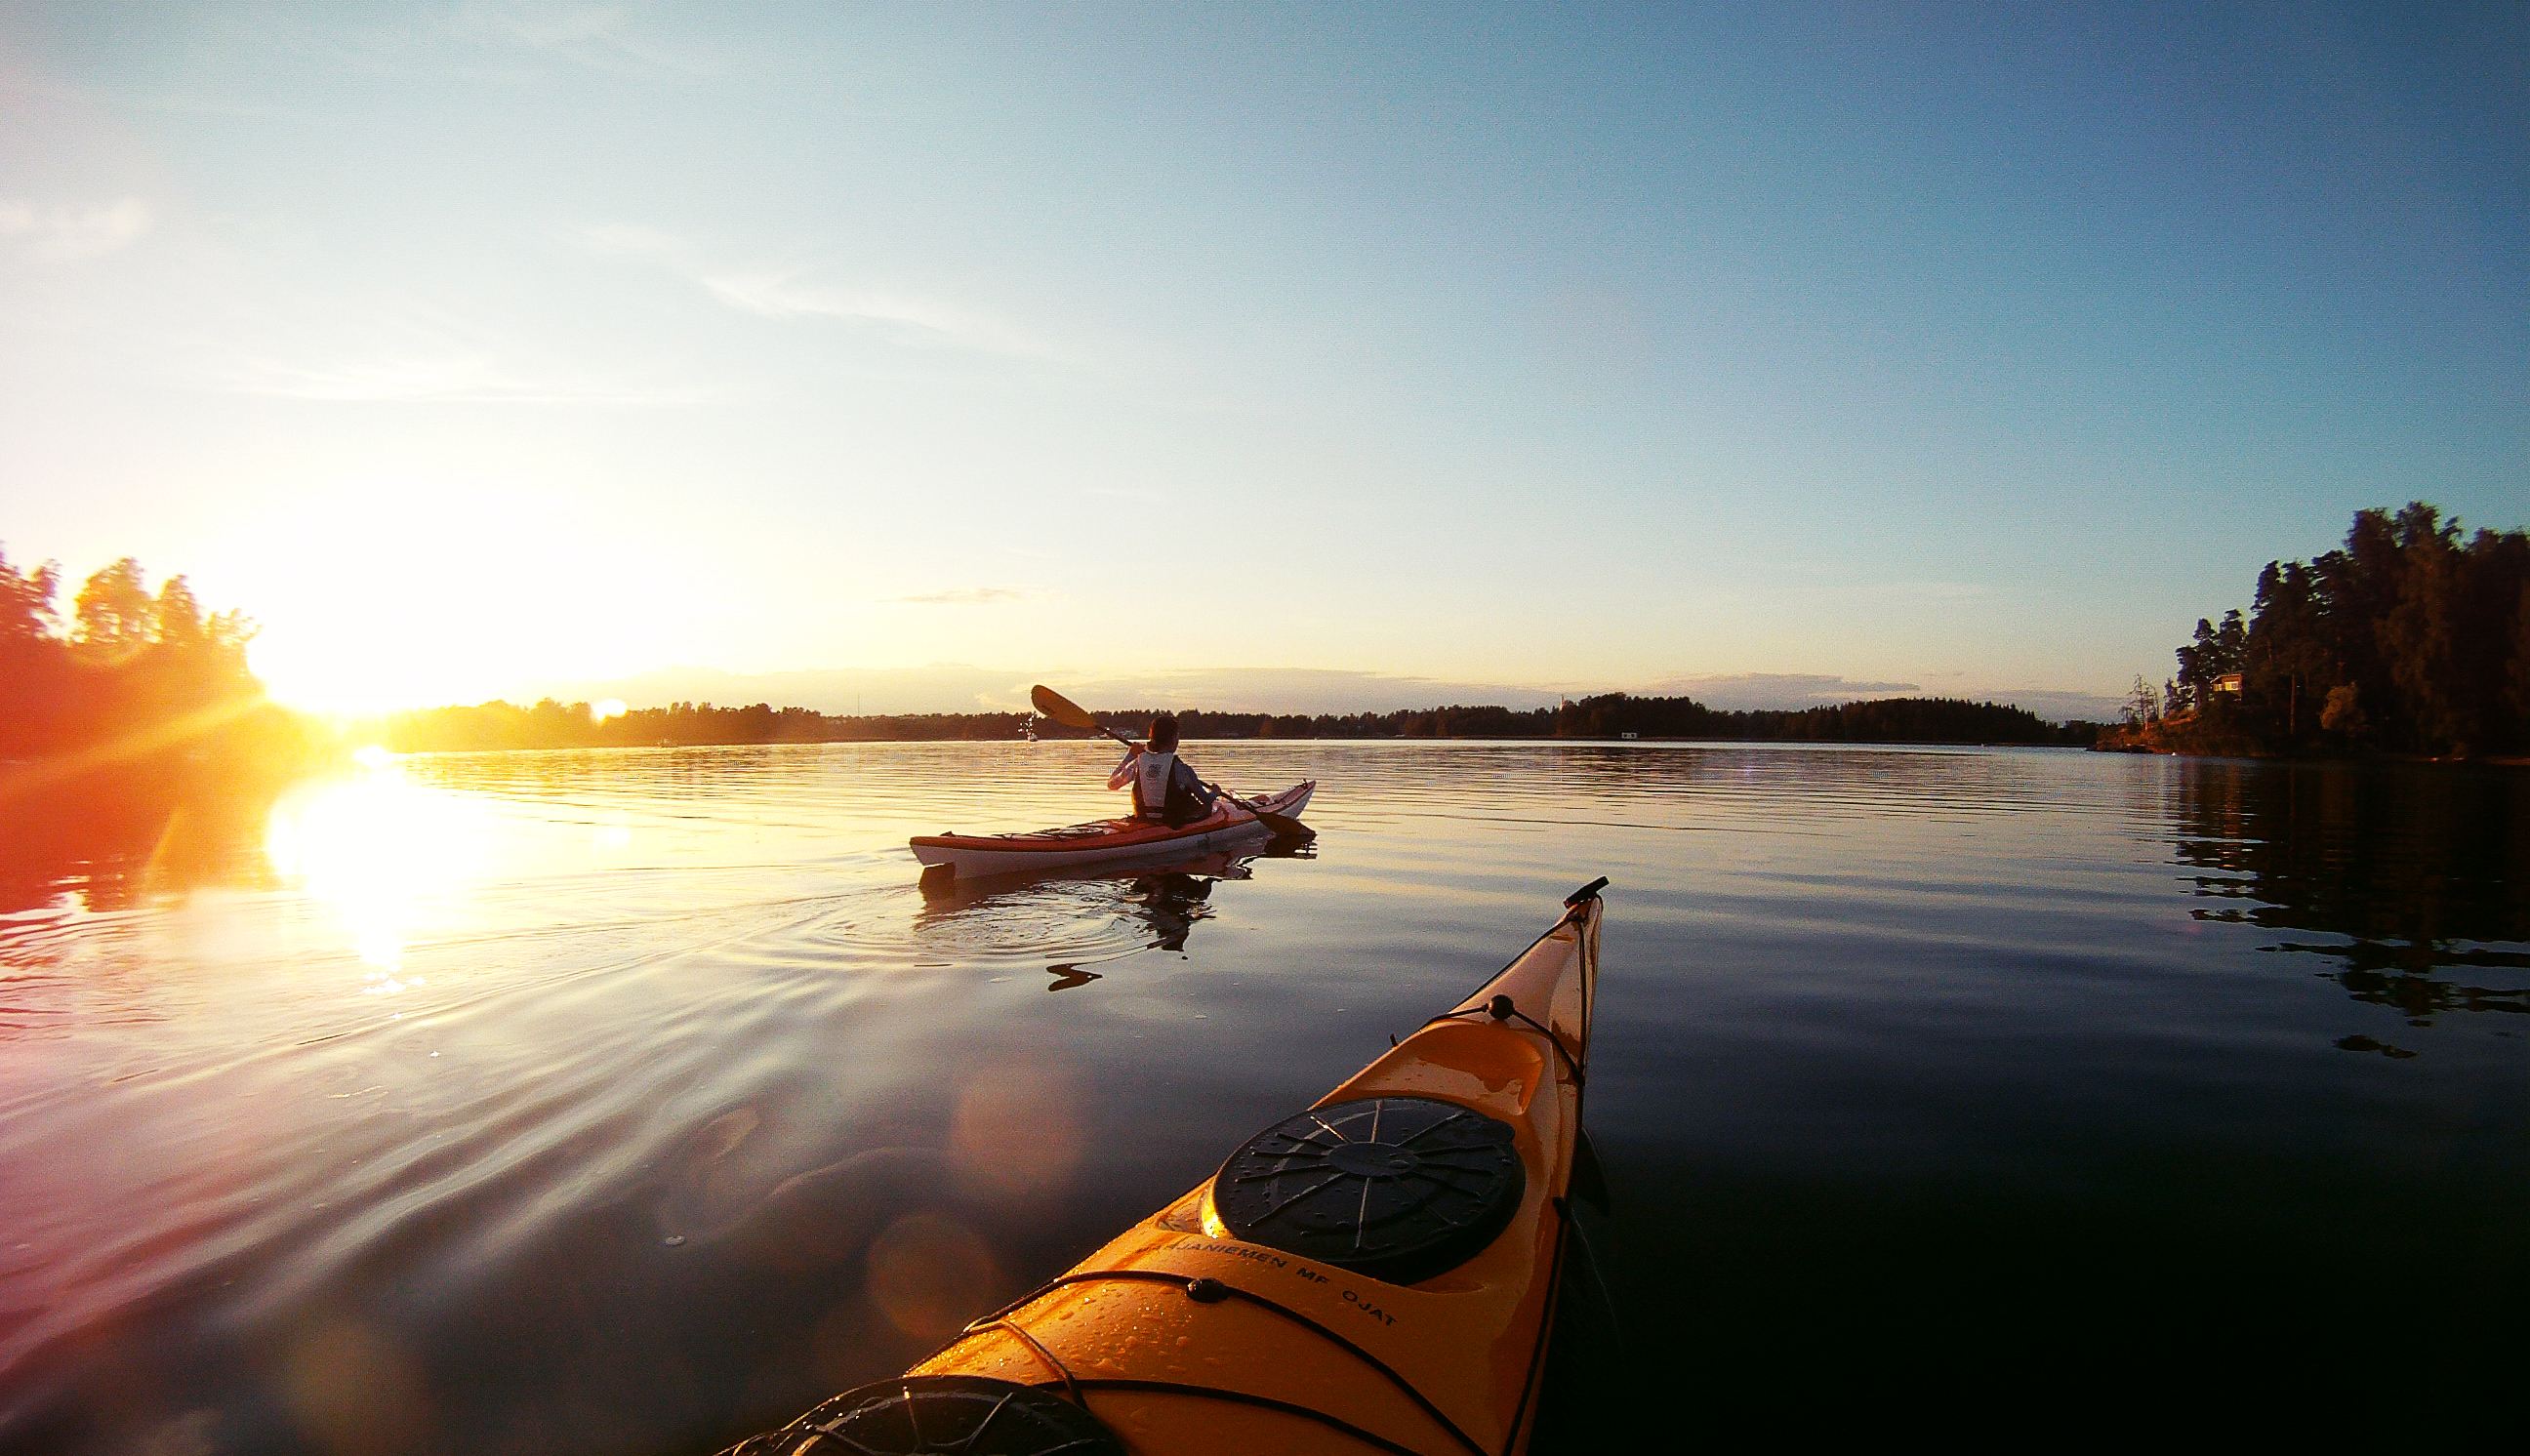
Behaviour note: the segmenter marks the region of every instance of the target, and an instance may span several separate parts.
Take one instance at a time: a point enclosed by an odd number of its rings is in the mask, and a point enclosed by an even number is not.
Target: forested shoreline
[[[1952,699],[1896,698],[1793,710],[1722,710],[1686,697],[1641,697],[1612,692],[1528,711],[1483,704],[1342,715],[1288,715],[1179,710],[1182,735],[1196,739],[1610,739],[1625,737],[1757,741],[2090,744],[2099,732],[2098,724],[2052,725],[2021,708]],[[547,699],[527,707],[496,702],[393,715],[367,727],[370,734],[397,751],[874,741],[992,740],[1018,738],[1032,729],[1056,736],[1028,713],[843,716],[760,703],[738,708],[685,702],[621,712]],[[1099,720],[1120,730],[1139,732],[1157,708],[1101,712]]]
[[[0,550],[0,760],[48,765],[52,772],[121,770],[126,776],[216,759],[228,765],[295,757],[307,743],[303,721],[269,702],[246,661],[254,626],[239,611],[205,612],[183,574],[170,577],[153,591],[139,563],[128,557],[89,575],[65,612],[58,599],[64,580],[53,563],[21,569]]]
[[[2308,562],[2270,562],[2256,580],[2251,608],[2198,620],[2192,641],[2176,649],[2177,672],[2158,688],[2138,677],[2122,723],[2102,735],[2099,747],[2115,750],[2258,756],[2387,754],[2449,758],[2508,757],[2530,753],[2530,533],[2482,529],[2463,539],[2461,521],[2414,501],[2401,509],[2358,512],[2342,547]]]
[[[22,570],[0,553],[0,758],[13,790],[76,778],[91,791],[105,775],[134,790],[251,769],[254,780],[280,778],[363,742],[408,751],[865,741],[1009,740],[1045,727],[1019,712],[834,716],[805,708],[680,702],[654,708],[543,700],[525,707],[501,701],[411,711],[339,727],[271,704],[247,663],[254,625],[238,611],[206,613],[181,573],[152,590],[141,565],[128,557],[90,575],[64,607],[62,571],[50,562]],[[2019,707],[1945,698],[1897,698],[1787,710],[1719,710],[1687,697],[1638,696],[1618,692],[1568,700],[1550,709],[1462,704],[1377,713],[1308,715],[1179,710],[1184,735],[1201,739],[1610,739],[1625,737],[1774,741],[2060,744],[2091,742],[2096,725],[2054,725]],[[1101,714],[1111,726],[1137,732],[1158,709],[1150,706]]]
[[[176,886],[231,879],[251,856],[270,806],[284,789],[336,748],[315,724],[269,702],[245,660],[253,625],[237,611],[206,613],[182,574],[152,589],[138,563],[128,557],[90,575],[64,609],[61,572],[51,563],[21,569],[0,553],[0,907],[35,903],[52,891],[64,865],[85,866],[87,901],[97,907],[123,903],[142,885]]]
[[[1184,736],[1199,739],[1690,739],[1731,741],[2065,744],[2153,752],[2482,757],[2530,753],[2530,534],[2483,529],[2463,539],[2460,521],[2422,502],[2358,512],[2342,548],[2308,562],[2271,562],[2259,576],[2250,609],[2199,620],[2193,641],[2176,649],[2177,672],[2157,688],[2138,678],[2121,725],[2052,724],[2019,707],[1948,698],[1894,697],[1790,710],[1721,710],[1684,696],[1594,695],[1534,709],[1463,704],[1377,713],[1304,715],[1180,710]],[[188,775],[278,779],[358,741],[409,752],[724,744],[1016,739],[1044,728],[1024,712],[845,716],[793,707],[684,702],[626,710],[619,704],[491,702],[395,714],[339,729],[271,704],[246,663],[253,625],[236,611],[206,613],[181,574],[152,590],[138,563],[127,558],[89,576],[65,610],[58,566],[14,567],[0,552],[0,766],[13,788],[67,780],[162,787]],[[1156,706],[1101,714],[1111,727],[1137,732]]]

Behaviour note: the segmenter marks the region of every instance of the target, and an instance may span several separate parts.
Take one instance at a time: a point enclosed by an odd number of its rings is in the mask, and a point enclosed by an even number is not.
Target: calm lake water
[[[1199,767],[1250,788],[1319,778],[1313,853],[926,900],[903,843],[908,833],[1034,827],[1111,812],[1104,748],[1012,743],[529,753],[402,759],[294,791],[258,836],[150,856],[0,848],[0,1447],[62,1452],[705,1452],[920,1356],[957,1324],[1060,1270],[1481,980],[1546,926],[1572,886],[1611,876],[1589,1117],[1613,1208],[1592,1225],[1623,1343],[1559,1376],[1565,1450],[1643,1421],[1676,1437],[1985,1433],[2051,1447],[2118,1431],[2434,1442],[2518,1419],[2530,1285],[2530,774],[2172,761],[2054,751],[1695,745],[1192,744]]]

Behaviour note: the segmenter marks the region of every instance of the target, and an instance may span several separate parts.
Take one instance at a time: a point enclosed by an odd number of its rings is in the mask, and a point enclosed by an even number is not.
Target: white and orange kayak
[[[1556,924],[1490,981],[1309,1107],[1248,1139],[1213,1175],[1046,1285],[978,1321],[905,1375],[853,1389],[735,1449],[730,1456],[892,1456],[957,1451],[985,1456],[1284,1456],[1288,1453],[1518,1456],[1532,1433],[1568,1238],[1598,956],[1602,879],[1571,894]]]
[[[1173,826],[1129,818],[1102,820],[1063,828],[1009,835],[981,836],[951,834],[913,836],[909,841],[914,857],[926,868],[949,867],[959,879],[1030,873],[1124,860],[1199,854],[1270,836],[1258,816],[1224,797],[1208,816]],[[1316,786],[1310,780],[1278,793],[1253,797],[1249,802],[1271,814],[1294,818],[1304,810]]]

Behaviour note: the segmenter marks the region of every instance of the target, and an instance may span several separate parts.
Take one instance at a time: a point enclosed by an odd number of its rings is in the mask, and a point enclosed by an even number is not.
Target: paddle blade
[[[1253,815],[1268,832],[1279,838],[1299,839],[1314,838],[1315,832],[1299,820],[1266,810],[1256,804],[1234,798],[1230,800]]]
[[[1049,687],[1039,684],[1031,689],[1031,700],[1037,712],[1049,719],[1069,727],[1100,732],[1103,728],[1090,714]]]

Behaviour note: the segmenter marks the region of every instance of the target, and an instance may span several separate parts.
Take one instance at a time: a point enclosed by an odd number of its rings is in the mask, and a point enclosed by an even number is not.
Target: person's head
[[[1155,716],[1149,727],[1147,737],[1150,748],[1156,751],[1173,751],[1178,747],[1180,729],[1176,714],[1164,712]]]

